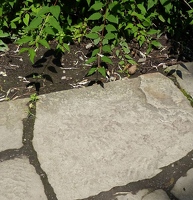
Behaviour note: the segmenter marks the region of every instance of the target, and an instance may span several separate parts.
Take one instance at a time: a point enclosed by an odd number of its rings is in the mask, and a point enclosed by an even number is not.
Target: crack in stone
[[[21,158],[22,156],[22,148],[18,149],[8,149],[0,152],[0,162],[2,162],[8,160],[14,159],[17,158]]]
[[[29,160],[30,164],[34,166],[35,169],[37,174],[39,175],[41,180],[44,187],[44,191],[46,195],[48,200],[58,200],[55,193],[53,188],[49,182],[48,179],[47,175],[41,167],[41,165],[38,159],[38,157],[37,153],[34,148],[32,143],[33,139],[33,134],[35,121],[36,111],[36,104],[34,101],[33,106],[29,111],[28,117],[23,119],[23,134],[22,141],[23,145],[21,148],[17,149],[8,149],[0,152],[0,162],[2,162],[8,160],[12,160],[16,158],[21,158],[24,156],[26,156]]]
[[[140,180],[135,182],[130,183],[122,186],[116,186],[111,189],[108,191],[104,191],[94,196],[91,196],[87,198],[81,199],[79,200],[110,200],[115,199],[115,194],[117,193],[124,192],[128,193],[129,192],[135,194],[141,190],[146,189],[148,189],[150,193],[151,192],[160,189],[164,190],[170,198],[170,199],[174,200],[178,200],[178,198],[174,196],[171,192],[171,191],[178,179],[184,176],[186,176],[187,171],[193,168],[193,159],[192,161],[193,155],[193,150],[192,150],[185,156],[179,160],[174,162],[169,165],[162,168],[162,172],[159,173],[153,177],[149,179]]]
[[[37,174],[39,175],[41,180],[44,187],[44,191],[46,195],[48,200],[58,200],[55,193],[53,188],[49,182],[48,179],[47,175],[41,167],[41,165],[38,159],[38,157],[37,153],[34,148],[32,143],[33,139],[33,134],[35,121],[36,111],[36,104],[34,101],[32,108],[31,108],[29,113],[30,113],[27,118],[23,119],[23,136],[22,140],[24,147],[23,145],[23,149],[22,153],[28,157],[29,159],[30,164],[34,166],[35,169]]]

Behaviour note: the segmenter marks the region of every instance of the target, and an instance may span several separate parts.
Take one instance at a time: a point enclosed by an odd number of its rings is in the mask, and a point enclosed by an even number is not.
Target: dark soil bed
[[[94,75],[88,77],[86,76],[91,66],[85,65],[85,62],[89,57],[90,50],[86,48],[87,43],[73,44],[70,47],[71,51],[63,54],[55,52],[56,43],[52,41],[51,45],[52,49],[48,50],[42,47],[37,52],[37,54],[34,65],[30,62],[29,57],[26,53],[22,54],[18,54],[19,47],[14,44],[9,44],[9,52],[0,52],[0,101],[8,100],[12,100],[20,98],[28,97],[32,94],[36,93],[39,95],[57,91],[90,86],[98,83],[103,87],[105,87],[105,83],[118,80],[128,76],[128,73],[121,71],[118,61],[113,51],[112,56],[113,65],[108,65],[107,70],[109,76],[105,77]],[[183,46],[181,42],[177,42],[167,39],[164,35],[159,39],[163,47],[160,49],[154,49],[150,54],[143,58],[147,49],[145,45],[140,49],[136,42],[132,41],[129,45],[134,60],[138,63],[136,72],[132,75],[128,77],[132,78],[143,74],[156,72],[158,71],[164,74],[163,66],[175,64],[184,61],[192,61],[193,55],[191,49],[188,45]]]

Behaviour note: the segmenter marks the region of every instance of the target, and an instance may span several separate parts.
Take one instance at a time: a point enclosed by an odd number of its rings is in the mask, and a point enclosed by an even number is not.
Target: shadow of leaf
[[[177,70],[174,69],[170,70],[167,74],[167,76],[169,76],[173,75],[176,71]]]
[[[53,73],[57,73],[57,72],[54,66],[49,66],[47,69]]]
[[[183,79],[182,76],[182,72],[180,70],[176,70],[176,74],[182,79]]]
[[[37,94],[39,94],[40,88],[40,83],[38,82],[31,82],[27,84],[26,87],[32,86],[36,86],[35,87]]]
[[[100,85],[103,89],[104,87],[104,83],[102,81],[98,80],[93,80],[89,82],[88,86],[92,86],[92,85],[96,84]]]
[[[36,73],[32,73],[26,76],[24,77],[26,78],[30,78],[37,77],[41,74]]]
[[[188,71],[189,71],[185,64],[184,63],[180,63],[180,67],[181,66]]]
[[[44,79],[53,83],[53,81],[51,77],[52,76],[47,75],[49,74],[45,74],[41,76],[44,78]]]

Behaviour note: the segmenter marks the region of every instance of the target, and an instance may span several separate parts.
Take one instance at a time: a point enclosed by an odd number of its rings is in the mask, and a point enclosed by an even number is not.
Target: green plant
[[[39,98],[36,93],[32,94],[30,96],[30,102],[33,103],[38,101],[39,99]]]
[[[113,49],[111,45],[110,44],[114,42],[116,42],[117,36],[117,29],[116,27],[118,23],[118,18],[111,14],[111,11],[113,7],[113,2],[109,2],[103,3],[100,1],[95,1],[95,3],[90,7],[89,11],[95,11],[89,16],[88,20],[95,23],[97,20],[98,25],[94,26],[86,36],[88,38],[93,40],[94,49],[93,49],[91,57],[88,59],[86,63],[89,64],[95,62],[95,63],[89,71],[87,75],[91,75],[95,73],[99,73],[103,76],[106,77],[106,73],[105,64],[112,64],[112,60],[109,57],[109,56]]]
[[[48,42],[49,37],[54,36],[58,43],[57,48],[63,52],[66,50],[70,51],[69,50],[69,45],[64,41],[66,34],[61,27],[58,21],[59,16],[60,12],[60,7],[56,5],[54,6],[49,6],[51,7],[46,6],[33,10],[35,17],[34,16],[32,20],[29,24],[29,19],[27,18],[26,22],[26,26],[24,29],[24,35],[21,39],[17,40],[17,44],[22,45],[27,43],[29,47],[22,48],[19,53],[23,52],[28,51],[30,58],[31,61],[34,62],[35,55],[38,48],[40,44],[44,46],[49,49],[50,47],[49,43]]]
[[[4,51],[2,52],[8,51],[9,48],[8,47],[6,43],[4,42],[3,41],[1,38],[5,38],[10,36],[9,35],[8,33],[4,33],[1,29],[0,32],[0,51]]]
[[[192,29],[193,19],[193,0],[175,0],[171,1],[165,0],[149,0],[145,1],[139,0],[89,0],[85,1],[81,0],[67,1],[57,0],[53,3],[49,0],[40,1],[34,0],[19,1],[15,0],[10,1],[2,0],[0,3],[0,51],[4,51],[8,50],[6,39],[16,40],[16,43],[22,46],[20,52],[28,52],[31,61],[34,62],[37,49],[42,45],[49,49],[51,39],[57,42],[57,49],[62,52],[69,51],[69,42],[77,41],[81,42],[84,37],[92,41],[94,47],[92,51],[92,54],[87,63],[94,63],[88,74],[99,73],[105,76],[105,71],[106,65],[112,64],[110,57],[114,48],[118,46],[121,48],[116,52],[116,56],[120,58],[120,65],[124,63],[132,63],[134,62],[130,53],[130,48],[128,44],[134,37],[138,43],[140,49],[144,44],[148,45],[147,54],[154,48],[160,48],[160,43],[156,40],[161,34],[166,32],[173,36],[183,37],[185,32],[189,33]]]

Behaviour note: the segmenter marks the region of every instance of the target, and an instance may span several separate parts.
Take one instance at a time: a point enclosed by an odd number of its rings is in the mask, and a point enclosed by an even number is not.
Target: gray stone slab
[[[26,105],[29,100],[30,99],[20,99],[22,100],[9,101],[0,103],[0,111],[1,115],[0,120],[0,139],[1,137],[0,144],[0,151],[13,148],[19,148],[22,146],[22,142],[23,128],[22,119],[26,117],[28,109]]]
[[[47,199],[44,193],[44,189],[41,181],[38,175],[37,175],[33,166],[29,164],[29,162],[27,158],[22,158],[24,159],[7,160],[9,161],[0,162],[0,199],[3,200],[47,200]]]
[[[189,63],[180,64],[171,66],[166,69],[169,70],[173,70],[171,69],[179,70],[179,72],[181,72],[182,77],[181,77],[176,73],[173,74],[176,78],[181,87],[187,91],[185,92],[188,92],[193,98],[193,62],[189,62]]]
[[[98,194],[99,192],[108,190],[115,186],[124,185],[130,182],[153,177],[161,171],[161,167],[168,165],[184,156],[192,150],[193,138],[193,110],[188,101],[172,82],[160,73],[144,75],[134,79],[113,82],[105,85],[105,90],[98,86],[54,93],[41,96],[37,106],[37,113],[34,131],[34,139],[33,143],[42,167],[44,171],[48,174],[48,178],[56,193],[59,200],[68,200],[85,198],[89,196]]]
[[[164,191],[160,189],[159,190],[155,190],[155,191],[147,195],[143,198],[141,199],[144,200],[170,200],[170,199],[165,191]]]
[[[193,169],[190,169],[187,173],[185,177],[181,177],[180,180],[179,178],[171,192],[180,200],[189,200],[193,199],[193,187],[192,189],[193,185]]]

